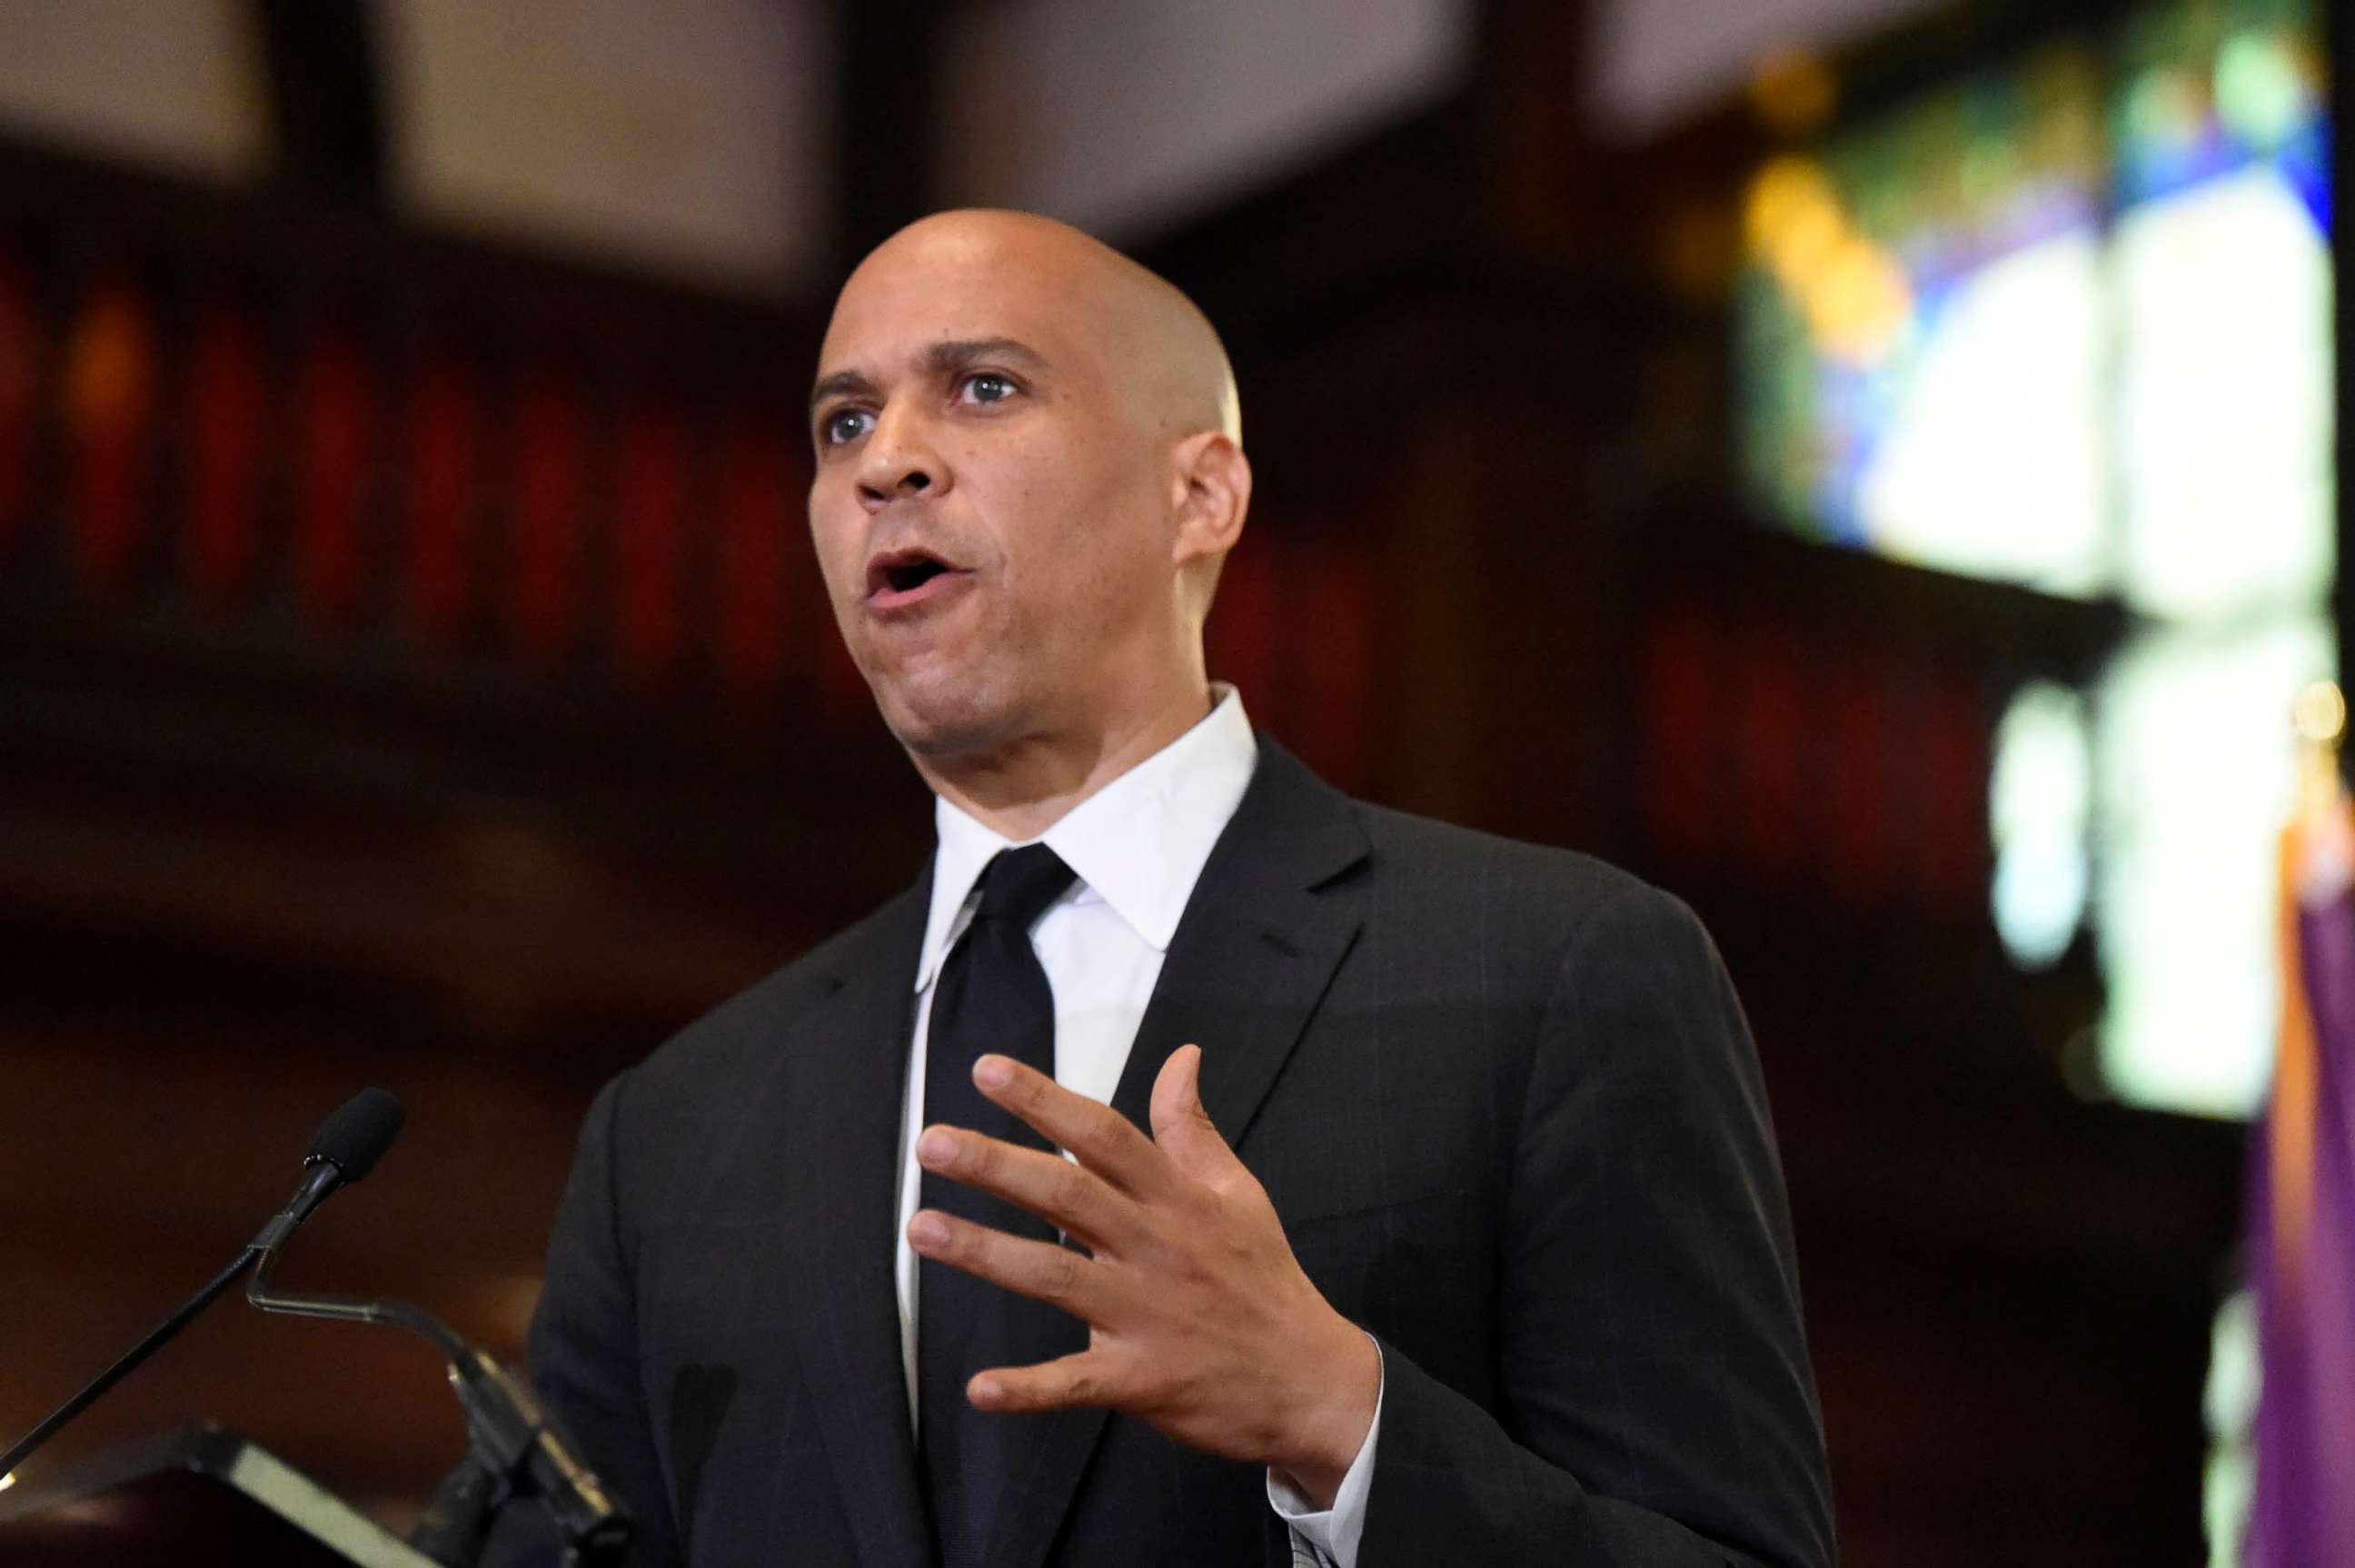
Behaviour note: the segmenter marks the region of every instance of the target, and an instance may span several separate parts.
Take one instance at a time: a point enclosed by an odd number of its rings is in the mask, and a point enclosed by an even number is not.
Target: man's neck
[[[1030,737],[986,754],[942,760],[911,757],[932,790],[1008,840],[1021,844],[1037,838],[1090,796],[1174,742],[1212,710],[1209,688],[1202,685],[1156,709],[1105,730],[1078,735]]]

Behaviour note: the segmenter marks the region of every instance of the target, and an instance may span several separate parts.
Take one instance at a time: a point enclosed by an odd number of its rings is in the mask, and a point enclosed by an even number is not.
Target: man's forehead
[[[1072,286],[1054,287],[1017,269],[931,267],[854,274],[838,297],[826,335],[827,347],[862,345],[865,352],[910,357],[932,342],[1009,336],[1031,343],[1052,335],[1056,323],[1087,314],[1086,291]]]

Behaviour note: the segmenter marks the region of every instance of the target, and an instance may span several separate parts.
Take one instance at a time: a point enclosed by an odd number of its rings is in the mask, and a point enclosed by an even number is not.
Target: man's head
[[[1231,369],[1211,325],[1174,286],[1075,229],[1032,215],[972,210],[935,215],[904,229],[868,255],[843,286],[821,353],[811,410],[816,456],[809,514],[817,554],[841,631],[889,725],[921,763],[950,764],[1028,744],[1112,747],[1191,693],[1197,718],[1203,684],[1200,630],[1220,560],[1239,535],[1251,492]]]

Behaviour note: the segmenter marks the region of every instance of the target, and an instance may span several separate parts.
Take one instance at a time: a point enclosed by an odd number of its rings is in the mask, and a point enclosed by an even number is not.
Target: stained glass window
[[[2329,174],[2323,40],[2315,0],[2173,0],[2144,7],[2115,29],[2072,37],[1761,170],[1747,202],[1748,261],[1739,303],[1745,476],[1761,515],[1805,536],[1931,567],[2123,604],[2135,629],[2075,708],[2043,688],[2024,693],[1998,736],[1989,816],[1998,852],[1990,908],[2008,945],[2024,967],[2051,963],[2084,908],[2110,987],[2101,1056],[2112,1089],[2136,1103],[2213,1114],[2245,1114],[2264,1089],[2274,999],[2268,944],[2273,836],[2290,807],[2289,701],[2307,681],[2336,673],[2329,600],[2335,561]],[[2087,715],[2092,788],[2060,765],[2062,711]],[[2077,865],[2091,866],[2089,897],[2067,898]]]

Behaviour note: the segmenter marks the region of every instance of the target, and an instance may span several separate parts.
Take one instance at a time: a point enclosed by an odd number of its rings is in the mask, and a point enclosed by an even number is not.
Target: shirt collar
[[[1077,874],[1071,901],[1100,899],[1149,945],[1165,953],[1209,855],[1241,800],[1257,760],[1257,746],[1238,692],[1224,686],[1210,713],[1164,749],[1098,790],[1052,825],[1041,837]],[[937,846],[927,927],[914,984],[919,992],[928,986],[961,928],[960,917],[986,865],[1012,842],[944,798],[935,797]]]

